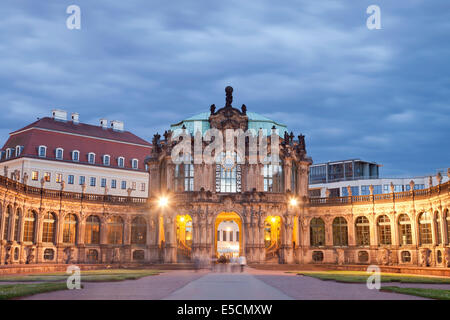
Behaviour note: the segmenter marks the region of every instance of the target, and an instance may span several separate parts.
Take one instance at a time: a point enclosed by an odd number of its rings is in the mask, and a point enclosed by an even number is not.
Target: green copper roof
[[[257,131],[261,128],[269,135],[273,126],[275,126],[278,130],[279,134],[282,138],[287,130],[286,126],[257,113],[251,112],[247,112],[248,120],[248,128],[253,129]],[[204,112],[195,115],[184,120],[176,124],[171,125],[171,130],[181,129],[184,124],[189,132],[193,135],[194,131],[201,130],[203,135],[210,127],[209,120],[210,112]]]

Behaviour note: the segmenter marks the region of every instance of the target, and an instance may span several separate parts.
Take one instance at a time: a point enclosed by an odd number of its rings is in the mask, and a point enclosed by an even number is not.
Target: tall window
[[[370,244],[370,225],[369,221],[366,217],[362,216],[357,218],[355,223],[356,233],[356,244],[359,246],[369,246]]]
[[[175,190],[179,192],[182,191],[193,191],[194,189],[194,165],[192,164],[177,164],[175,167]]]
[[[10,220],[12,215],[12,207],[10,206],[8,206],[6,212],[5,211],[4,224],[4,230],[3,239],[8,241],[9,239],[10,226],[11,226]]]
[[[89,153],[88,154],[88,161],[90,164],[94,164],[95,162],[95,153],[91,153],[93,152]]]
[[[138,169],[138,160],[136,159],[132,159],[132,168],[134,169]]]
[[[298,173],[296,164],[294,163],[292,164],[291,175],[291,190],[293,194],[297,194],[297,173]]]
[[[55,233],[56,224],[55,223],[55,215],[51,213],[47,213],[44,215],[43,224],[43,228],[42,241],[45,243],[54,243],[55,241],[54,237]]]
[[[76,240],[77,229],[77,225],[78,221],[76,216],[73,214],[69,214],[64,217],[63,233],[63,242],[66,243],[70,243],[75,244]]]
[[[24,232],[23,241],[26,242],[30,242],[34,243],[35,235],[35,229],[36,216],[35,212],[32,211],[28,211],[28,212],[24,219]]]
[[[45,146],[39,146],[38,149],[38,156],[41,157],[46,157],[46,151],[47,147]]]
[[[436,211],[435,214],[435,218],[436,236],[436,244],[438,244],[438,245],[442,243],[441,224],[441,218],[439,212]]]
[[[146,244],[147,225],[145,219],[142,217],[137,217],[132,221],[131,228],[131,243],[134,244]]]
[[[18,208],[16,212],[15,218],[14,221],[14,233],[13,240],[18,242],[20,239],[19,240],[20,218],[20,214],[21,212],[19,208]]]
[[[447,231],[447,244],[450,244],[450,215],[448,209],[446,209],[445,212]]]
[[[389,217],[385,215],[383,215],[378,218],[378,232],[379,244],[382,245],[391,245],[392,241],[391,236],[391,225]]]
[[[119,157],[118,160],[118,166],[123,168],[125,163],[125,161],[124,157]]]
[[[264,191],[267,192],[283,192],[283,172],[282,165],[278,165],[266,164],[268,165],[264,165],[263,171],[264,179]]]
[[[56,151],[56,159],[61,160],[63,160],[63,149],[61,148],[57,148]]]
[[[338,217],[333,220],[333,245],[336,246],[347,246],[348,244],[348,236],[347,223],[344,217]]]
[[[68,184],[74,184],[74,175],[68,175]]]
[[[111,244],[122,244],[123,242],[123,233],[124,227],[122,218],[117,216],[113,216],[115,217],[111,217],[108,221],[108,243]]]
[[[412,243],[412,231],[411,222],[407,214],[401,214],[398,220],[399,236],[399,241],[400,245],[411,245]]]
[[[235,152],[224,152],[216,158],[216,192],[228,192],[232,193],[241,192],[241,166],[239,163],[239,158]]]
[[[110,164],[110,156],[108,155],[104,155],[103,158],[103,163],[105,166],[109,166]]]
[[[420,244],[432,244],[432,230],[431,225],[432,221],[431,214],[427,212],[425,212],[420,215],[419,220],[419,234]]]
[[[317,247],[318,246],[324,246],[325,244],[325,225],[324,221],[320,218],[312,218],[310,224],[310,242],[311,246]]]
[[[79,156],[80,152],[76,150],[72,151],[72,160],[75,161],[79,161]]]
[[[85,237],[85,243],[88,244],[99,244],[100,242],[100,220],[97,216],[93,215],[92,215],[87,218],[86,222]]]

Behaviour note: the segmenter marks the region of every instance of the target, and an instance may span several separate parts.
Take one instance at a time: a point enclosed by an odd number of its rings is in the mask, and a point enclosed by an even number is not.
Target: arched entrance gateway
[[[235,258],[244,255],[244,252],[242,243],[242,222],[240,216],[234,212],[222,212],[216,217],[215,226],[215,256],[218,258],[224,256],[229,259],[234,257]]]

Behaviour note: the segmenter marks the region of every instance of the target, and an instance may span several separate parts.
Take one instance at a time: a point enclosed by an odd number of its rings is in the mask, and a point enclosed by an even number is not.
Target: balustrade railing
[[[34,197],[40,197],[48,199],[57,199],[73,201],[83,201],[95,203],[103,203],[123,205],[144,205],[148,203],[148,198],[106,195],[71,192],[34,187],[26,185],[18,181],[13,180],[0,175],[0,185],[7,189],[19,192]],[[450,188],[450,181],[445,183],[425,189],[393,193],[327,198],[309,198],[309,206],[346,205],[356,203],[369,203],[403,201],[414,199],[421,199],[448,192]],[[286,195],[281,193],[266,193],[262,196],[256,195],[257,198],[253,199],[251,195],[244,196],[244,194],[232,194],[235,201],[239,202],[251,200],[266,202],[275,202],[279,203],[287,201]],[[176,193],[174,197],[175,202],[188,202],[200,198],[190,193]],[[220,202],[223,195],[217,195],[207,198],[201,197],[201,201]]]

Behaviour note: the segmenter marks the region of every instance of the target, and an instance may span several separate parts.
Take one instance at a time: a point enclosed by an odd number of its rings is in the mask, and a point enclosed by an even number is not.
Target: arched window
[[[95,153],[91,152],[89,153],[88,154],[88,163],[93,164],[95,163]]]
[[[401,214],[398,220],[399,240],[400,245],[411,245],[412,243],[412,231],[411,222],[407,214]]]
[[[72,150],[72,160],[78,162],[80,158],[80,152],[78,150],[74,150],[73,152]]]
[[[119,157],[117,161],[118,161],[118,167],[122,167],[123,169],[125,162],[125,161],[124,157]]]
[[[441,224],[441,217],[439,212],[437,210],[435,213],[435,219],[436,237],[436,244],[440,245],[442,242]]]
[[[432,244],[432,226],[431,228],[432,219],[431,214],[427,212],[423,212],[419,217],[419,234],[420,244]]]
[[[104,155],[103,158],[103,165],[108,166],[110,166],[110,155]]]
[[[137,217],[132,221],[131,228],[131,243],[134,244],[146,244],[147,225],[145,219],[142,217]]]
[[[263,168],[264,190],[266,192],[272,192],[279,193],[284,192],[284,177],[282,163],[280,160],[279,163],[274,165],[273,163],[265,164]],[[269,161],[272,159],[268,157],[264,160]]]
[[[63,160],[63,153],[65,151],[61,148],[56,148],[55,155],[56,159],[61,160]]]
[[[138,159],[132,159],[131,164],[132,162],[132,169],[138,169]]]
[[[20,221],[21,211],[19,207],[16,212],[16,214],[14,220],[14,233],[13,240],[17,242],[19,242],[20,230]]]
[[[241,192],[241,167],[239,158],[235,152],[227,152],[219,155],[216,159],[216,192],[228,192],[232,193]]]
[[[47,213],[44,215],[43,222],[42,241],[45,243],[55,243],[55,239],[54,238],[56,225],[55,222],[55,215],[52,213]]]
[[[77,218],[75,214],[69,214],[64,217],[63,233],[63,242],[66,243],[70,243],[75,244],[76,240],[77,230],[77,226],[78,222]]]
[[[347,224],[346,220],[342,217],[338,217],[333,220],[332,228],[333,226],[333,245],[336,246],[347,246],[348,244],[348,235]]]
[[[359,246],[369,246],[370,244],[370,223],[369,221],[366,217],[362,216],[357,218],[355,223],[356,233],[356,244]]]
[[[450,215],[448,209],[446,209],[445,212],[446,221],[447,229],[446,227],[447,231],[447,244],[450,244]]]
[[[123,242],[123,233],[124,227],[122,218],[117,216],[113,216],[115,217],[111,217],[108,221],[108,243],[111,244],[122,244]]]
[[[10,221],[12,213],[12,207],[10,206],[8,206],[6,212],[5,211],[4,224],[4,230],[3,239],[7,241],[9,240],[9,236],[10,226],[11,225]]]
[[[86,219],[85,236],[85,243],[88,244],[99,244],[100,242],[100,219],[96,216],[95,215],[91,215]]]
[[[30,242],[34,243],[35,241],[35,230],[36,230],[35,226],[36,222],[36,216],[35,212],[31,211],[28,211],[28,212],[24,219],[24,232],[23,241],[26,242]]]
[[[314,247],[323,246],[325,245],[325,225],[324,221],[320,218],[312,218],[310,224],[310,245]]]
[[[377,228],[378,226],[378,232],[379,244],[382,245],[391,245],[392,241],[391,236],[391,226],[389,217],[385,215],[383,215],[378,218]]]
[[[39,146],[38,149],[38,156],[41,157],[46,157],[46,153],[47,147],[45,146]]]

